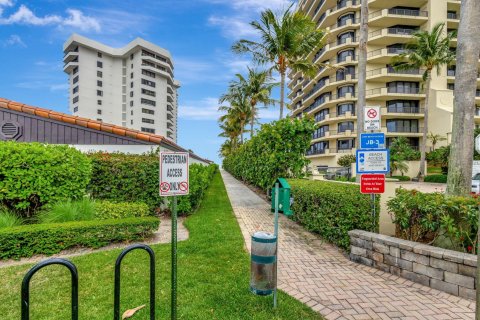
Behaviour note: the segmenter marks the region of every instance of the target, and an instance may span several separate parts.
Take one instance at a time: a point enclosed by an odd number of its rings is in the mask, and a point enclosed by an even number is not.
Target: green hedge
[[[149,210],[149,206],[144,203],[140,202],[122,202],[116,203],[105,200],[94,201],[95,213],[95,219],[119,219],[135,217],[143,217],[155,215],[153,211]]]
[[[30,257],[35,254],[43,254],[50,255],[74,247],[81,247],[98,248],[114,242],[128,241],[130,242],[142,240],[150,236],[158,229],[160,219],[151,217],[146,218],[136,218],[101,220],[47,224],[39,224],[27,225],[3,229],[0,229],[0,259]]]
[[[271,187],[277,177],[292,178],[299,178],[304,176],[304,170],[309,161],[305,158],[305,154],[310,145],[311,138],[315,128],[315,124],[312,118],[305,118],[300,120],[288,118],[268,124],[264,124],[254,137],[242,145],[223,160],[223,168],[237,178],[266,190]]]
[[[435,174],[437,175],[429,175],[425,176],[424,180],[425,182],[436,183],[447,183],[447,175],[439,174]]]
[[[423,193],[416,190],[407,190],[400,188],[396,190],[396,196],[387,202],[388,209],[396,226],[397,236],[409,240],[430,243],[450,249],[474,253],[477,245],[476,237],[477,233],[478,213],[479,199],[475,197],[455,197],[451,196],[447,197],[441,193]]]
[[[379,202],[379,196],[376,197],[376,215],[375,220],[372,215],[371,199],[370,195],[361,194],[359,185],[343,183],[323,181],[301,180],[289,180],[294,201],[292,206],[293,214],[292,219],[303,225],[306,229],[317,233],[326,240],[333,243],[342,248],[348,250],[350,242],[349,240],[348,231],[355,229],[374,231],[378,229]]]
[[[111,154],[99,153],[89,155],[93,165],[92,179],[90,183],[88,189],[94,199],[107,200],[114,202],[143,202],[147,204],[151,211],[160,207],[164,202],[164,198],[159,196],[159,160],[158,155],[153,154],[149,155],[133,155],[117,153]],[[190,195],[186,196],[178,197],[178,207],[179,213],[189,213],[198,206],[204,191],[208,185],[217,167],[213,164],[209,166],[205,166],[198,164],[191,164],[189,168],[190,190]]]
[[[21,143],[10,141],[0,141],[0,203],[10,208],[14,208],[23,215],[30,216],[43,205],[68,199],[79,199],[83,197],[91,176],[91,164],[87,156],[75,149],[65,145],[52,145],[37,143]]]
[[[410,177],[406,176],[391,176],[388,178],[396,179],[400,181],[410,181],[411,179]]]

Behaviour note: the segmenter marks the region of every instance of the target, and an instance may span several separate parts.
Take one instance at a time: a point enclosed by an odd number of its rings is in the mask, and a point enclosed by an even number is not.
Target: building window
[[[102,87],[103,83],[101,82],[103,81],[97,80],[97,85],[98,87]]]
[[[79,101],[79,96],[77,96],[72,99],[73,103],[75,103]]]
[[[325,133],[329,131],[329,125],[325,125],[320,127],[315,130],[312,136],[312,139],[317,139],[325,136]]]
[[[318,142],[311,145],[309,150],[307,150],[307,155],[321,154],[325,153],[325,150],[329,148],[329,142],[327,141],[321,141],[323,142]]]
[[[391,101],[387,101],[387,112],[392,113],[419,113],[419,101],[413,100],[393,100]]]
[[[72,91],[74,93],[72,94],[78,93],[79,89],[79,86],[75,86],[77,87],[74,87]]]
[[[73,74],[76,74],[78,71],[78,67],[75,67],[73,70]]]
[[[352,116],[353,115],[355,114],[355,105],[352,103],[343,103],[345,104],[341,104],[337,105],[337,114],[338,116],[346,114],[348,112],[350,112]]]
[[[337,143],[337,149],[340,150],[347,150],[352,149],[355,145],[355,139],[349,139],[347,140],[338,140]]]
[[[154,134],[155,133],[155,129],[141,127],[141,131],[144,132],[150,133]]]
[[[133,125],[133,120],[131,120],[131,125]]]
[[[355,55],[355,50],[353,49],[350,49],[342,51],[337,54],[337,61],[338,63],[346,61],[348,57],[354,57]],[[350,59],[353,60],[354,60],[354,58]]]
[[[130,101],[130,106],[133,107],[133,101]]]
[[[395,82],[391,82],[387,83],[387,88],[388,93],[399,93],[414,94],[418,94],[419,92],[419,83],[417,82],[397,81],[393,81]]]
[[[394,119],[390,119],[392,120],[387,120],[387,131],[390,132],[394,132],[413,133],[419,133],[418,120],[412,120]]]
[[[350,38],[351,43],[352,42],[355,42],[355,31],[348,31],[346,32],[341,34],[337,36],[337,44],[339,45],[347,43]]]
[[[100,118],[95,119],[100,122],[102,122],[102,119]]]
[[[97,90],[97,96],[103,96],[103,91],[99,90]]]
[[[154,120],[153,119],[143,118],[142,119],[142,123],[145,123],[154,124]]]
[[[97,100],[97,105],[102,105],[102,100]]]
[[[131,116],[133,116],[133,110],[131,110]]]
[[[102,68],[103,68],[103,62],[99,61],[97,61],[97,67]]]
[[[143,94],[155,97],[156,95],[155,91],[147,90],[149,89],[144,89],[142,88],[141,90],[142,94]]]
[[[102,114],[102,110],[101,109],[97,109],[97,114],[100,115]]]
[[[141,83],[148,86],[155,87],[155,82],[144,79],[141,79]]]
[[[130,59],[133,60],[134,56],[133,52],[130,56]]]
[[[102,58],[102,53],[101,52],[97,52],[97,56],[98,58]]]
[[[314,119],[315,117],[315,122],[319,122],[324,120],[325,118],[329,113],[329,109],[324,109],[320,111],[316,113],[315,112]]]
[[[154,74],[156,73],[143,69],[142,70],[142,74],[145,75],[155,78],[156,75]]]
[[[73,78],[73,82],[74,84],[78,82],[79,78],[79,76],[77,76]]]
[[[102,78],[103,76],[103,75],[102,71],[97,71],[97,77]]]
[[[154,110],[150,110],[145,108],[142,108],[142,113],[154,115]],[[133,114],[133,111],[132,112]]]
[[[351,79],[355,79],[355,66],[346,66],[346,67],[338,69],[336,73],[336,81],[341,81],[346,80],[348,74],[349,75],[351,76]]]
[[[133,79],[133,72],[131,72],[131,79]]]
[[[155,101],[143,98],[141,98],[141,103],[144,104],[154,106],[156,106],[156,102]]]
[[[355,18],[355,13],[348,13],[340,17],[337,21],[337,27],[339,27],[347,25],[348,21],[352,21],[352,23],[354,22]]]
[[[134,95],[133,91],[130,91],[130,97],[133,97],[133,93]]]
[[[349,93],[352,95],[350,96],[355,96],[355,88],[353,85],[349,85],[347,86],[339,87],[337,90],[337,94],[338,98],[344,97]]]
[[[130,85],[131,88],[133,88],[133,82],[131,82]]]
[[[74,107],[73,111],[74,113],[78,112],[78,107]]]
[[[338,131],[339,133],[347,131],[347,130],[354,131],[354,125],[353,121],[346,121],[348,122],[344,122],[338,123]]]

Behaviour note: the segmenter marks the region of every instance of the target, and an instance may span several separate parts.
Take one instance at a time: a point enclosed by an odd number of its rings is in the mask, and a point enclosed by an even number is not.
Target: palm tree
[[[257,71],[254,69],[248,68],[248,77],[246,78],[240,74],[236,74],[237,80],[231,81],[228,92],[220,97],[220,102],[235,100],[240,95],[244,96],[245,100],[244,103],[248,103],[251,109],[250,114],[250,135],[252,138],[254,131],[254,126],[258,112],[257,107],[258,104],[262,104],[265,106],[273,104],[276,101],[270,98],[272,89],[278,84],[273,82],[269,71]]]
[[[238,122],[232,115],[226,117],[222,117],[222,121],[221,119],[219,124],[220,128],[223,131],[218,135],[221,137],[227,138],[226,143],[229,147],[230,152],[231,151],[235,150],[238,146],[238,138],[240,134],[241,130]]]
[[[276,70],[280,75],[281,79],[280,86],[280,119],[283,119],[283,111],[285,103],[285,78],[288,69],[302,72],[307,76],[315,76],[321,65],[315,63],[306,58],[308,55],[322,46],[325,35],[324,31],[316,28],[316,23],[309,17],[299,12],[291,12],[292,5],[282,14],[276,14],[271,10],[267,10],[261,13],[261,18],[259,22],[255,21],[249,23],[258,33],[262,41],[258,42],[247,40],[240,40],[233,45],[232,50],[237,53],[251,53],[254,61],[259,64],[273,64],[272,69]]]
[[[423,73],[423,80],[425,83],[425,95],[426,93],[424,112],[424,123],[421,153],[419,178],[423,179],[425,175],[425,163],[426,147],[428,128],[428,113],[431,76],[433,70],[436,69],[439,75],[441,67],[452,63],[455,58],[455,54],[450,51],[450,43],[453,37],[453,33],[448,33],[445,37],[443,36],[444,24],[441,23],[434,26],[431,32],[425,31],[418,31],[413,34],[413,41],[406,45],[406,51],[393,59],[393,67],[397,70],[426,69]]]
[[[467,195],[471,190],[471,186],[473,151],[475,97],[477,86],[477,71],[478,59],[480,51],[480,34],[477,29],[480,24],[480,1],[476,0],[462,0],[461,7],[460,23],[458,33],[456,72],[454,95],[452,138],[448,172],[447,187],[446,193],[449,195]],[[480,320],[480,290],[477,290],[477,301],[476,318]],[[480,266],[477,271],[480,272]]]
[[[220,106],[217,110],[227,112],[220,117],[219,121],[223,122],[228,119],[231,121],[237,122],[240,130],[240,143],[243,144],[244,138],[245,127],[247,123],[252,117],[252,109],[251,105],[247,99],[246,95],[240,90],[236,90],[231,92],[229,96],[221,101],[223,102],[227,101],[230,104],[227,106]],[[256,115],[253,115],[254,120]]]
[[[435,149],[436,144],[441,141],[446,141],[447,139],[447,138],[439,134],[433,134],[431,131],[428,135],[428,138],[432,144],[432,151],[436,150]]]

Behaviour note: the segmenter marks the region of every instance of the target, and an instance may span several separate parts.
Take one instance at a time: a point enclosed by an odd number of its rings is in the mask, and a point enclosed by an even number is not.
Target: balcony
[[[394,80],[396,81],[400,81],[404,80],[405,81],[420,80],[420,78],[423,74],[424,70],[419,69],[403,70],[396,70],[392,67],[388,66],[390,67],[376,69],[367,71],[366,75],[368,80],[385,81],[390,81]]]
[[[373,99],[383,101],[385,101],[397,98],[397,99],[401,99],[408,98],[406,99],[417,98],[421,99],[425,97],[425,94],[418,88],[412,88],[392,87],[386,88],[388,87],[384,87],[380,88],[371,89],[366,91],[366,97],[369,99]]]
[[[420,26],[428,21],[428,12],[417,9],[389,8],[391,9],[386,9],[380,10],[373,12],[369,15],[369,26],[376,27],[388,27],[392,25],[405,25]]]
[[[423,132],[423,128],[419,127],[411,126],[400,126],[392,127],[394,126],[390,127],[382,127],[383,130],[381,131],[385,131],[388,133],[401,133],[418,134],[422,134]]]
[[[64,65],[63,71],[67,73],[71,73],[73,69],[79,65],[78,60],[79,59],[75,59],[75,60],[69,62]]]
[[[386,106],[387,113],[404,114],[424,114],[424,108],[416,107],[415,106],[411,107],[404,107],[398,106],[400,107],[394,106],[388,106],[387,108]]]
[[[76,51],[70,51],[65,54],[63,58],[63,62],[66,63],[67,63],[74,60],[76,60],[78,61],[79,54],[78,49],[78,47]]]
[[[381,45],[386,46],[391,45],[397,43],[408,43],[411,39],[411,35],[417,31],[417,29],[404,28],[398,27],[389,27],[391,28],[386,28],[374,31],[369,33],[368,39],[368,43],[374,45]]]

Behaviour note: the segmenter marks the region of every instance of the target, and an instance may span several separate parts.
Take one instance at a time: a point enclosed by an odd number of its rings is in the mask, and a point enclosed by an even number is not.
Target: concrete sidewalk
[[[308,305],[328,319],[474,319],[475,302],[435,290],[379,270],[351,262],[335,247],[323,242],[318,236],[306,231],[300,226],[281,215],[280,220],[279,247],[279,288]],[[270,205],[224,170],[222,175],[231,203],[245,239],[247,247],[250,251],[250,236],[256,231],[273,231],[273,216],[270,212]]]

